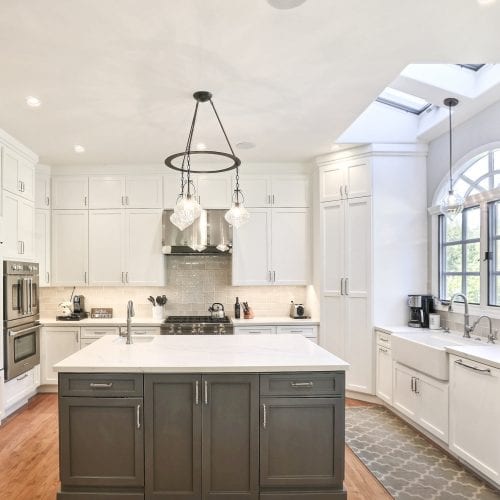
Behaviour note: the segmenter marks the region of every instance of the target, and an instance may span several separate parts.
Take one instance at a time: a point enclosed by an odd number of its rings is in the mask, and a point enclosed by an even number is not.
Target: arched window
[[[466,164],[459,175],[455,174],[453,188],[456,192],[466,198],[466,197],[488,191],[500,187],[500,150],[496,149],[482,154]]]

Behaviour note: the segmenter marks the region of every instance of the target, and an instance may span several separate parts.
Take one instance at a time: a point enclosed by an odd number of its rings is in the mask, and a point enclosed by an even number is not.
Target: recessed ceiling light
[[[40,107],[41,105],[41,100],[38,98],[34,96],[27,96],[26,99],[26,104],[31,107]]]
[[[199,150],[205,150],[207,149],[207,145],[204,143],[201,142],[196,144],[196,149]]]
[[[487,6],[492,5],[496,3],[496,0],[477,0],[477,3],[482,6]]]
[[[74,147],[74,151],[79,154],[83,153],[85,152],[85,148],[81,145],[79,144],[75,144]]]
[[[256,146],[254,143],[246,141],[244,141],[236,144],[236,146],[237,148],[246,150],[255,148]]]
[[[267,0],[269,4],[273,7],[277,9],[284,10],[292,9],[297,7],[304,3],[307,0]]]

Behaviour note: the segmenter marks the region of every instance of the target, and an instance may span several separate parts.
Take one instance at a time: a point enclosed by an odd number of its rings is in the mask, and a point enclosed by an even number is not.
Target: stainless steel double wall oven
[[[4,352],[5,380],[10,380],[21,375],[40,363],[40,335],[39,312],[39,267],[37,263],[30,263],[15,261],[4,261],[3,266],[4,284]]]

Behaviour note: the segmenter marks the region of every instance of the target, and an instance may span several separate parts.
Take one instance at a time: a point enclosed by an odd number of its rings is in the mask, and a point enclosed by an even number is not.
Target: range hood
[[[174,210],[164,210],[162,220],[163,229],[162,244],[162,252],[167,255],[198,255],[202,254],[221,255],[232,253],[232,228],[227,222],[224,217],[226,210],[203,210],[199,218],[197,218],[193,224],[182,231],[169,221]]]

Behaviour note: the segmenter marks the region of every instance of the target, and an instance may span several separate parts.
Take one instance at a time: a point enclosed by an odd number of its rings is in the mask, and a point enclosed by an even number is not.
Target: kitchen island
[[[133,345],[127,345],[122,337],[107,336],[58,363],[54,368],[59,372],[60,466],[61,489],[58,500],[101,499],[235,500],[240,499],[312,500],[347,499],[343,488],[344,468],[344,400],[346,363],[299,335],[228,336],[137,336]]]

